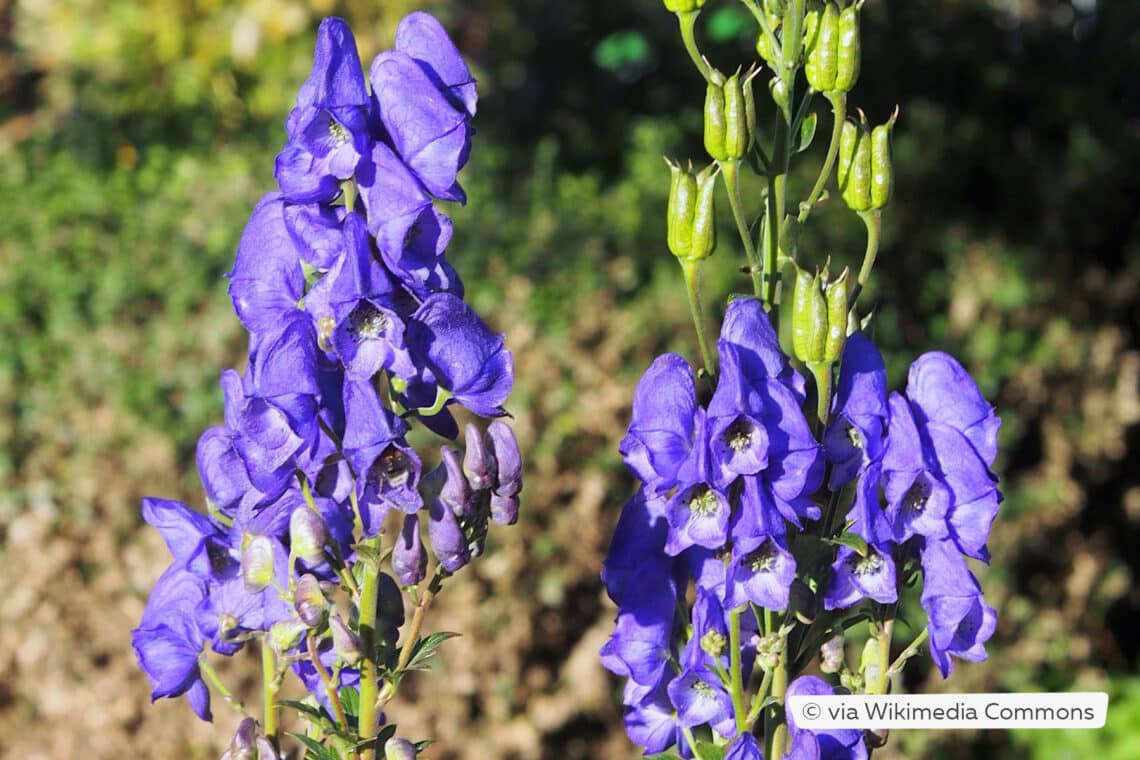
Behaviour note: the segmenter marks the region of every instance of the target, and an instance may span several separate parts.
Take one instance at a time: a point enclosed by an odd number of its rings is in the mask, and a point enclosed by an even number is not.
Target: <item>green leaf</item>
[[[709,742],[697,741],[696,746],[696,756],[703,760],[723,760],[726,753],[725,748]]]
[[[869,548],[865,540],[860,536],[851,532],[846,532],[835,538],[824,540],[829,544],[845,546],[851,548],[862,557],[868,557]]]
[[[349,686],[341,689],[339,696],[347,717],[358,718],[360,709],[360,697],[359,690],[355,687]]]
[[[332,718],[324,709],[302,702],[293,700],[281,699],[276,703],[281,706],[292,709],[305,716],[307,720],[327,733],[334,733],[339,730]]]
[[[340,760],[333,750],[325,746],[320,742],[306,735],[289,732],[292,736],[305,745],[308,751],[305,756],[306,760]]]
[[[437,632],[417,641],[405,670],[423,670],[428,668],[427,662],[434,654],[436,650],[443,641],[459,636],[457,632]]]
[[[793,150],[793,154],[805,151],[812,144],[816,131],[818,123],[818,116],[814,111],[805,115],[801,122],[799,132]]]

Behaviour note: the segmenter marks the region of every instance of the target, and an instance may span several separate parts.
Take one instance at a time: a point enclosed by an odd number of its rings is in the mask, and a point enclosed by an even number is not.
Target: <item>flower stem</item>
[[[311,633],[306,636],[308,651],[312,662],[324,686],[327,697],[333,708],[335,716],[340,724],[346,731],[350,729],[349,723],[340,700],[337,687],[334,683],[331,675],[320,660],[315,637]]]
[[[832,380],[832,364],[828,362],[812,362],[807,365],[815,381],[817,392],[817,437],[821,438],[828,422]]]
[[[874,634],[877,645],[877,653],[876,658],[878,669],[873,682],[867,682],[867,694],[886,694],[891,673],[889,665],[894,621],[895,605],[891,604],[886,607],[880,628]]]
[[[267,737],[274,746],[278,746],[277,731],[277,712],[276,697],[279,686],[277,676],[275,656],[267,641],[263,639],[261,644],[263,688],[264,712],[264,729]]]
[[[763,282],[762,274],[763,266],[760,257],[752,240],[751,233],[744,215],[739,178],[740,160],[728,160],[718,161],[724,180],[729,200],[730,208],[740,237],[743,244],[753,283],[754,294],[758,297],[762,296]]]
[[[783,642],[777,666],[773,670],[771,694],[777,701],[771,706],[769,716],[772,728],[768,735],[770,745],[765,757],[782,758],[786,750],[787,730],[786,719],[784,713],[785,696],[788,684],[787,635],[781,637]]]
[[[222,697],[224,701],[232,707],[243,716],[247,715],[245,708],[244,703],[231,692],[223,683],[219,675],[203,654],[198,660],[198,666],[200,671],[215,689]]]
[[[759,688],[753,699],[752,706],[748,714],[746,722],[746,729],[754,724],[761,712],[762,705],[768,694],[773,678],[774,670],[767,670],[764,674]]]
[[[359,605],[358,626],[364,658],[361,664],[360,679],[360,710],[358,732],[362,740],[370,740],[375,734],[377,718],[376,702],[379,675],[376,659],[375,633],[380,571],[378,566],[369,565],[364,575]],[[364,542],[367,547],[379,550],[380,537],[379,535]],[[368,746],[364,749],[363,757],[367,760],[373,756],[374,747]]]
[[[701,11],[696,10],[687,12],[680,12],[676,14],[679,22],[681,35],[685,48],[697,69],[706,80],[710,77],[708,64],[702,56],[696,44],[695,37],[695,22]]]
[[[929,638],[929,628],[924,628],[920,634],[901,652],[891,665],[888,671],[889,677],[901,672],[907,661],[917,653],[919,649]]]
[[[740,610],[729,611],[729,641],[730,664],[731,694],[737,731],[742,732],[747,730],[748,723],[745,709],[742,670],[741,631]]]
[[[881,230],[881,211],[877,209],[872,209],[867,211],[858,212],[859,217],[863,220],[867,230],[867,243],[863,261],[858,275],[857,282],[849,297],[849,307],[854,307],[861,292],[868,281],[876,259],[879,247]]]
[[[813,187],[808,197],[800,206],[798,221],[801,225],[806,222],[822,194],[833,169],[838,153],[843,124],[846,117],[846,93],[826,93],[825,96],[832,105],[834,118],[831,139],[824,163]]]
[[[703,311],[700,296],[700,264],[696,261],[680,260],[685,282],[692,317],[697,334],[700,349],[705,370],[710,378],[715,376],[715,365],[705,330],[703,318]]]

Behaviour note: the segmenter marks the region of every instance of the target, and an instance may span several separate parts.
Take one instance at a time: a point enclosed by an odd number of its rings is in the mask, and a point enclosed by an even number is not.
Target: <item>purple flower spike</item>
[[[418,515],[405,515],[403,526],[400,534],[393,549],[392,560],[392,565],[396,578],[402,586],[409,586],[418,584],[425,577],[427,565],[427,555],[420,538],[420,524]]]
[[[431,296],[421,305],[408,324],[407,341],[414,358],[425,366],[439,385],[451,393],[454,399],[476,414],[486,417],[498,417],[506,414],[502,406],[513,386],[513,363],[510,351],[503,344],[503,335],[492,332],[470,306],[451,294],[441,293]]]
[[[458,172],[465,164],[469,155],[471,130],[467,113],[456,108],[436,86],[416,61],[401,51],[388,51],[377,56],[370,69],[370,78],[382,121],[396,151],[428,191],[437,198],[465,203],[466,195],[456,180]]]
[[[416,61],[436,86],[445,93],[454,105],[463,109],[469,117],[475,117],[477,101],[476,83],[454,44],[438,20],[426,12],[417,11],[408,15],[400,22],[395,35],[395,49],[405,53]]]
[[[441,446],[441,459],[446,472],[446,479],[441,489],[439,497],[448,509],[458,516],[463,517],[469,516],[473,511],[476,505],[476,496],[474,491],[483,489],[475,489],[468,479],[460,464],[457,452],[453,448]]]

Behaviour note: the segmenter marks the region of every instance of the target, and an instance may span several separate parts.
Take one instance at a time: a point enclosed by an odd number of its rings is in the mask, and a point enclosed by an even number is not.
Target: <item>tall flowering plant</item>
[[[712,162],[700,170],[671,161],[666,243],[681,266],[701,352],[697,370],[675,353],[657,357],[635,388],[630,428],[619,449],[640,485],[620,514],[602,576],[618,611],[613,633],[600,653],[606,668],[627,679],[623,697],[627,733],[653,757],[747,760],[762,758],[865,758],[886,740],[885,732],[849,730],[813,731],[798,727],[783,707],[788,696],[844,692],[886,694],[905,665],[925,644],[944,678],[957,660],[980,661],[997,622],[966,559],[987,562],[986,539],[1001,502],[994,471],[999,420],[963,367],[947,353],[926,352],[912,364],[904,391],[889,391],[883,358],[870,337],[870,320],[859,303],[878,251],[881,215],[891,193],[890,135],[897,113],[881,126],[848,119],[848,94],[859,76],[859,3],[837,0],[741,0],[757,23],[757,53],[764,63],[725,76],[700,54],[695,25],[705,0],[664,0],[679,22],[682,41],[705,84],[704,146]],[[723,182],[753,291],[729,301],[715,344],[707,338],[700,289],[700,268],[716,246],[714,197]],[[828,262],[799,246],[799,232],[820,207],[833,177],[844,204],[866,224],[867,243],[860,271],[831,273]],[[820,94],[833,111],[831,137],[819,176],[798,205],[789,193],[790,160],[812,143],[817,120],[812,104]],[[919,584],[926,625],[893,659],[900,592]],[[739,170],[746,164],[766,180],[766,192],[751,214],[742,195]],[[770,131],[757,121],[754,82],[763,76],[776,110]],[[848,660],[846,645],[865,622],[870,631],[856,666]],[[782,348],[778,327],[780,316],[790,320],[790,352]]]
[[[152,698],[185,696],[199,718],[211,720],[211,689],[244,715],[225,758],[277,758],[282,750],[278,712],[284,706],[306,717],[309,730],[295,735],[308,758],[413,758],[422,747],[398,736],[382,713],[408,672],[422,668],[448,634],[420,635],[424,616],[446,580],[482,552],[489,522],[512,525],[518,517],[522,459],[503,407],[513,383],[512,358],[503,341],[463,299],[463,284],[445,256],[453,227],[437,201],[466,202],[456,175],[468,159],[477,98],[474,78],[437,19],[418,11],[400,21],[393,49],[379,54],[365,73],[349,26],[335,17],[320,24],[313,66],[286,121],[287,142],[275,160],[278,188],[259,201],[240,240],[228,287],[237,316],[250,335],[247,369],[223,371],[224,424],[205,431],[197,446],[197,464],[206,496],[206,514],[160,497],[143,499],[142,514],[164,537],[173,561],[155,585],[132,639],[139,663],[153,685]],[[264,709],[258,722],[223,684],[205,651],[228,657],[252,643],[262,651]],[[454,406],[493,420],[484,428],[468,422],[462,449],[444,445],[433,470],[407,440],[416,423],[452,442],[459,437]],[[290,671],[310,695],[299,702],[277,698]]]

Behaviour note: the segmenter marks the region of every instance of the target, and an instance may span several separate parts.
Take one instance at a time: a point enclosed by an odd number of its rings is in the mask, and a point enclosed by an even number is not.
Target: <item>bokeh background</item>
[[[148,684],[135,665],[128,634],[168,556],[157,533],[140,524],[139,499],[152,493],[203,505],[193,463],[196,436],[222,417],[218,371],[244,362],[244,333],[231,311],[223,278],[253,202],[273,185],[273,156],[283,142],[283,120],[309,67],[316,25],[326,13],[349,18],[366,61],[386,46],[411,0],[0,0],[0,756],[7,758],[213,758],[228,741],[238,718],[219,702],[214,727],[199,723],[180,700],[148,705]],[[1108,690],[1109,725],[1100,732],[895,732],[886,756],[1140,758],[1140,334],[1140,3],[1127,0],[870,0],[864,13],[864,72],[852,98],[877,122],[902,104],[895,144],[897,187],[870,296],[895,385],[919,351],[942,347],[966,363],[1003,417],[999,469],[1007,497],[991,538],[994,561],[981,580],[1001,619],[985,665],[961,664],[944,683],[923,658],[911,662],[906,687],[915,690]],[[493,533],[491,552],[448,586],[428,625],[464,633],[443,647],[436,672],[417,676],[389,715],[410,738],[434,737],[433,758],[626,758],[636,756],[622,732],[618,685],[596,662],[614,613],[597,577],[610,530],[633,485],[616,452],[636,379],[656,353],[696,350],[675,265],[664,248],[665,154],[699,159],[702,87],[681,48],[673,19],[656,0],[476,0],[427,4],[445,21],[481,81],[476,143],[463,178],[471,203],[454,211],[456,234],[450,253],[477,308],[509,338],[519,378],[510,406],[528,461],[521,524]],[[709,0],[699,32],[714,63],[726,69],[754,59],[749,21],[730,0]],[[863,247],[861,223],[835,204],[814,216],[801,248],[811,259],[855,263]],[[711,309],[742,282],[727,222],[706,284]],[[222,670],[243,691],[255,687],[256,662],[240,654]],[[819,144],[794,178],[801,196],[821,161]],[[820,106],[822,143],[831,116]]]

